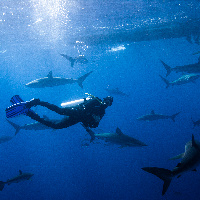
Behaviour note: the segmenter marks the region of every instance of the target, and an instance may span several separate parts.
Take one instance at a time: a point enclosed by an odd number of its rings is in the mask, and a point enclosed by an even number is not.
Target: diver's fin
[[[172,69],[172,68],[165,63],[161,60],[160,60],[164,66],[167,71],[166,77],[167,76],[171,73]]]
[[[174,121],[172,122],[175,122],[175,118],[180,112],[177,113],[169,117]]]
[[[15,129],[16,131],[15,130],[15,134],[16,136],[19,131],[20,131],[21,127],[18,125],[12,122],[7,119],[8,123],[12,125]]]
[[[80,87],[83,88],[82,82],[83,84],[83,82],[93,71],[90,72],[84,75],[79,78],[78,78],[77,82]]]
[[[2,191],[5,185],[5,182],[1,181],[0,182],[0,191]]]
[[[10,118],[23,114],[27,115],[26,114],[29,110],[30,109],[26,107],[26,102],[22,102],[20,103],[14,104],[11,106],[7,108],[6,109],[6,117],[8,118]]]
[[[24,102],[19,95],[17,95],[13,96],[10,100],[10,102],[13,104],[11,105],[19,103]]]
[[[163,189],[162,194],[163,195],[165,194],[170,184],[173,177],[173,175],[171,171],[167,169],[154,167],[146,167],[142,168],[143,170],[153,174],[155,175],[164,181]]]
[[[6,116],[7,118],[11,118],[22,114],[27,115],[28,112],[32,112],[34,113],[34,111],[33,111],[29,108],[27,107],[27,103],[29,102],[19,102],[19,100],[23,100],[18,96],[20,95],[16,95],[12,97],[10,101],[11,101],[11,103],[16,101],[18,103],[15,103],[11,106],[7,108],[6,108],[5,112],[6,110]]]
[[[160,75],[159,75],[161,78],[166,84],[166,88],[168,88],[170,86],[170,82],[166,79]]]

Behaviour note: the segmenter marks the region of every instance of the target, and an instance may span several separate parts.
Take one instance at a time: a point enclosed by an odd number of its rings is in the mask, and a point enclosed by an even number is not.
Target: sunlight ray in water
[[[75,3],[73,1],[73,5],[69,3],[67,1],[59,0],[48,0],[50,1],[42,0],[32,0],[32,5],[33,11],[32,16],[32,20],[29,26],[32,27],[34,34],[35,32],[35,37],[36,37],[43,41],[54,43],[63,38],[64,30],[64,26],[67,26],[69,21],[68,17],[69,9],[77,6],[74,6]]]

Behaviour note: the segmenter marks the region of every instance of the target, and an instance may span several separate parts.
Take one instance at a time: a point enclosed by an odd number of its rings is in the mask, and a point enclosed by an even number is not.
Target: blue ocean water
[[[170,1],[118,0],[112,1],[88,0],[51,0],[9,1],[3,0],[0,4],[0,44],[1,116],[1,135],[14,136],[16,130],[6,121],[5,108],[10,106],[10,98],[14,95],[18,94],[25,100],[36,98],[59,105],[63,102],[86,97],[85,93],[90,93],[102,99],[111,94],[114,98],[113,106],[106,108],[106,113],[95,132],[114,132],[118,126],[123,133],[142,141],[148,145],[144,147],[130,147],[120,148],[116,145],[108,145],[100,140],[90,144],[90,138],[80,124],[61,130],[49,130],[33,131],[21,130],[11,141],[0,144],[0,180],[4,181],[17,175],[19,170],[35,174],[31,180],[5,186],[0,193],[1,200],[41,199],[78,200],[114,200],[182,199],[199,199],[199,185],[200,176],[198,172],[187,172],[179,178],[174,178],[166,194],[162,197],[162,188],[163,182],[155,176],[140,169],[144,167],[160,167],[172,170],[177,164],[178,160],[172,161],[168,159],[185,151],[185,143],[191,140],[193,133],[196,140],[200,140],[198,127],[193,128],[191,117],[196,121],[200,119],[199,105],[200,81],[167,88],[159,75],[165,76],[166,72],[160,60],[162,60],[172,67],[189,64],[197,63],[199,54],[194,54],[200,50],[199,41],[200,2],[196,1]],[[83,83],[83,90],[76,84],[67,85],[50,88],[26,88],[25,84],[35,79],[47,76],[49,71],[53,71],[53,76],[71,78],[75,79],[90,71],[94,71]],[[151,112],[151,109],[160,114],[170,115],[180,112],[173,123],[171,119],[148,122],[137,121],[138,117]],[[88,64],[76,63],[72,69],[69,62],[59,54],[66,54],[75,58],[81,53],[89,60]],[[19,116],[11,120],[20,125],[35,122],[26,116]],[[118,88],[129,96],[123,96],[108,93],[105,88]],[[35,111],[49,116],[53,118],[59,117],[48,111],[37,107]],[[181,73],[172,72],[168,78],[172,81],[180,77]],[[139,35],[134,35],[136,31],[141,31]],[[179,30],[179,24],[184,24]]]

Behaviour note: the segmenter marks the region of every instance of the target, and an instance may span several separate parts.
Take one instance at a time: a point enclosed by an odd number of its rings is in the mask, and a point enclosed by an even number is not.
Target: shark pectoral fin
[[[197,170],[195,169],[191,170],[194,172],[197,172]]]
[[[178,175],[177,178],[180,178],[181,176],[182,175]]]
[[[20,176],[22,173],[22,171],[20,169],[19,172]]]
[[[159,75],[161,78],[166,84],[166,88],[168,88],[170,86],[170,82],[166,79],[160,75]]]
[[[184,153],[182,153],[180,154],[169,159],[169,160],[173,160],[180,159],[184,157]]]
[[[118,135],[123,135],[122,131],[117,127],[116,132]]]

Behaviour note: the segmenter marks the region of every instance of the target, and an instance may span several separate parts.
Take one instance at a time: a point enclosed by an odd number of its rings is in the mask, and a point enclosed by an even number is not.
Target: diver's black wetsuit
[[[47,108],[61,115],[65,115],[66,117],[65,116],[62,120],[54,121],[47,120],[43,118],[42,118],[37,114],[31,111],[26,114],[28,116],[34,120],[35,120],[49,127],[56,129],[61,129],[66,128],[75,124],[79,122],[81,122],[87,127],[94,128],[98,126],[100,121],[104,115],[105,114],[105,110],[108,106],[112,105],[112,99],[111,102],[105,101],[101,102],[101,100],[97,98],[92,98],[74,107],[61,108],[53,104],[51,104],[47,102],[40,101],[39,99],[35,99],[29,102],[27,102],[27,107],[31,108],[31,107],[39,105]],[[107,96],[105,99],[108,98]],[[113,97],[108,97],[111,98]]]

